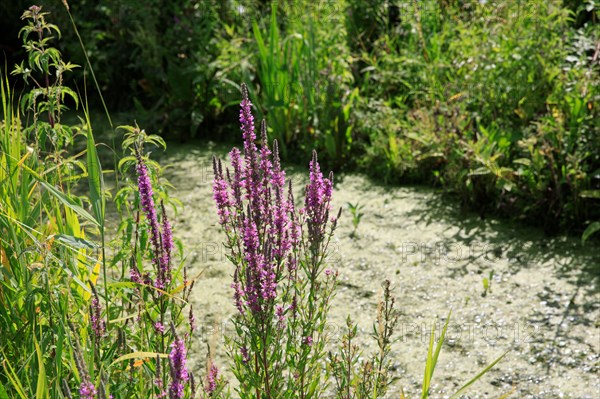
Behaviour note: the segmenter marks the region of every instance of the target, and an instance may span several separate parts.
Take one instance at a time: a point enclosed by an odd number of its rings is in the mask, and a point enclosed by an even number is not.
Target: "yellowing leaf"
[[[96,285],[97,280],[99,276],[101,265],[101,260],[102,262],[101,255],[98,261],[94,267],[92,271],[92,273],[89,279],[92,283],[92,284]],[[85,292],[84,294],[84,298],[86,301],[90,299],[91,295],[91,292]]]
[[[144,359],[139,359],[137,360],[133,363],[133,367],[140,367],[144,364],[142,363],[149,361],[149,358],[142,358]]]
[[[0,264],[10,270],[10,264],[9,264],[7,256],[3,248],[0,247]]]

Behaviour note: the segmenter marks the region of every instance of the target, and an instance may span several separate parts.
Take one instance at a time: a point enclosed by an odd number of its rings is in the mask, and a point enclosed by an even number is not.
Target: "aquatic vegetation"
[[[436,16],[414,2],[401,20],[398,7],[379,0],[364,14],[355,14],[326,19],[283,12],[283,24],[274,3],[260,9],[270,20],[249,22],[258,55],[242,67],[201,63],[216,47],[202,42],[165,49],[157,26],[128,32],[145,52],[138,59],[156,73],[151,81],[136,81],[159,105],[163,86],[170,119],[181,99],[183,124],[190,123],[192,136],[208,111],[193,109],[202,103],[224,108],[214,97],[214,81],[226,82],[225,69],[240,69],[250,83],[241,85],[239,120],[244,145],[229,152],[229,164],[213,157],[213,195],[218,221],[223,231],[232,275],[233,331],[224,337],[230,364],[222,364],[210,347],[202,377],[191,367],[197,316],[189,301],[197,276],[190,276],[174,220],[178,205],[160,165],[150,156],[154,148],[166,148],[165,140],[136,126],[121,126],[123,158],[109,171],[101,167],[103,147],[97,144],[86,97],[79,123],[63,124],[67,104],[79,109],[79,96],[64,83],[74,68],[51,43],[60,32],[40,6],[31,6],[23,15],[25,25],[20,34],[28,58],[12,71],[30,85],[18,100],[4,71],[0,75],[3,118],[0,124],[0,337],[0,398],[218,398],[369,398],[384,398],[395,378],[392,347],[400,318],[390,281],[384,281],[373,324],[374,353],[364,353],[357,344],[361,331],[349,315],[339,345],[333,343],[327,329],[329,310],[344,272],[335,258],[333,240],[341,213],[333,211],[334,175],[322,173],[321,164],[355,167],[349,155],[362,152],[362,164],[389,179],[429,180],[457,192],[465,204],[479,205],[483,210],[521,210],[524,217],[546,216],[548,231],[590,219],[589,199],[597,199],[595,119],[597,112],[596,62],[599,50],[586,41],[586,29],[575,33],[567,29],[572,22],[565,8],[540,5],[540,14],[511,20],[504,27],[489,19],[483,2],[472,3],[467,18],[446,1]],[[191,39],[206,31],[213,35],[220,16],[212,2],[207,6],[207,24],[190,25],[198,15],[198,4],[192,0],[170,5],[175,15],[167,33]],[[420,397],[432,396],[432,381],[450,321],[450,313],[441,331],[431,327]],[[296,201],[294,188],[279,158],[286,153],[309,161],[303,201]],[[363,215],[360,203],[347,203],[355,237]],[[158,24],[158,7],[139,7],[136,1],[126,5]],[[458,397],[505,356],[506,352],[452,395]],[[340,0],[331,11],[357,11],[361,2]],[[262,121],[256,130],[253,111],[273,118],[272,130]],[[483,297],[492,292],[493,270],[483,280]],[[600,229],[597,221],[584,232],[583,242]],[[226,26],[226,37],[242,38],[233,26]],[[362,24],[374,22],[379,25],[361,36]],[[490,37],[498,41],[496,47],[480,50]],[[562,47],[562,29],[574,48]],[[232,373],[237,380],[233,396],[228,379]],[[250,98],[262,100],[264,108],[253,106]],[[107,12],[118,5],[110,1]]]

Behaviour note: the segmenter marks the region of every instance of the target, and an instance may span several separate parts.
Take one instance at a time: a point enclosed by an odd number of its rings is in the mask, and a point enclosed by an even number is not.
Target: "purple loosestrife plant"
[[[176,338],[174,342],[171,345],[171,351],[169,355],[171,379],[171,382],[169,386],[169,395],[170,399],[182,399],[184,396],[184,389],[189,380],[189,375],[186,363],[186,357],[187,355],[184,341],[180,338]]]
[[[246,86],[242,84],[242,97],[240,119],[243,141],[243,152],[234,147],[230,153],[231,168],[224,168],[220,160],[213,158],[214,173],[213,192],[220,223],[226,235],[233,265],[233,300],[238,312],[234,320],[237,335],[227,339],[229,353],[234,361],[234,373],[240,382],[238,392],[241,398],[305,398],[318,397],[325,387],[321,380],[325,340],[324,328],[337,274],[321,273],[325,268],[330,240],[336,225],[336,218],[329,218],[333,181],[333,175],[323,178],[315,152],[310,163],[310,178],[306,190],[305,206],[300,210],[296,209],[291,181],[286,186],[286,176],[279,159],[278,143],[274,141],[272,151],[268,144],[266,122],[261,123],[260,146],[257,146],[252,107]]]
[[[138,184],[141,206],[149,225],[150,237],[154,255],[153,261],[156,271],[156,278],[154,281],[154,286],[159,289],[166,290],[171,281],[170,257],[173,246],[171,227],[165,212],[164,205],[161,204],[162,214],[163,219],[162,230],[159,226],[159,222],[153,197],[153,191],[151,182],[147,167],[141,156],[141,151],[138,151],[136,169],[138,177]]]
[[[162,200],[158,202],[158,197],[168,201],[169,197],[157,178],[161,167],[144,155],[144,143],[165,145],[159,137],[146,135],[144,131],[136,127],[124,126],[126,133],[123,147],[131,151],[131,156],[126,157],[122,167],[134,167],[136,174],[135,184],[124,188],[116,196],[121,199],[119,210],[125,209],[130,216],[128,220],[129,226],[124,229],[124,249],[129,252],[130,279],[133,284],[131,303],[137,308],[137,322],[132,325],[134,339],[130,347],[144,348],[141,351],[159,354],[169,353],[168,359],[158,356],[153,359],[155,363],[153,371],[148,377],[155,383],[147,386],[148,397],[179,399],[193,397],[194,393],[193,377],[186,364],[195,322],[193,311],[190,306],[188,314],[184,313],[184,309],[188,302],[194,280],[188,281],[186,268],[173,267],[175,249],[172,226],[167,214],[166,207]],[[186,333],[178,336],[177,327],[185,329]],[[152,268],[143,267],[148,259]],[[128,198],[134,198],[133,202],[129,202]],[[134,242],[128,246],[129,240]]]

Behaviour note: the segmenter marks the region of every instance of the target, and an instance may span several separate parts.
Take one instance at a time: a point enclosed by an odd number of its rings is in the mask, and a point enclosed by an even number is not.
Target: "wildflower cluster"
[[[243,98],[239,117],[244,143],[243,152],[234,147],[229,154],[232,168],[224,168],[220,160],[213,158],[214,176],[213,191],[220,222],[227,236],[227,242],[235,268],[233,272],[233,299],[238,312],[236,321],[237,339],[229,341],[231,354],[235,361],[235,373],[249,375],[239,388],[240,394],[261,395],[268,398],[281,392],[304,395],[309,389],[321,389],[313,384],[320,376],[317,360],[321,358],[324,344],[323,330],[336,275],[332,273],[320,274],[325,266],[328,245],[335,228],[337,218],[329,218],[333,181],[333,176],[323,178],[315,152],[310,163],[309,182],[306,187],[306,200],[302,209],[297,211],[291,181],[286,185],[285,171],[281,167],[277,140],[269,147],[265,120],[261,124],[261,145],[257,146],[252,106],[246,86],[242,85]]]

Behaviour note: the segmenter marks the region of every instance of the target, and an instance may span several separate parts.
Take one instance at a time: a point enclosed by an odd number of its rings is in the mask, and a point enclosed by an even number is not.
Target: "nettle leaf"
[[[79,99],[77,94],[71,89],[64,86],[60,88],[61,100],[61,101],[65,101],[64,100],[65,95],[67,95],[73,99],[75,103],[75,108],[77,109],[79,105]]]

